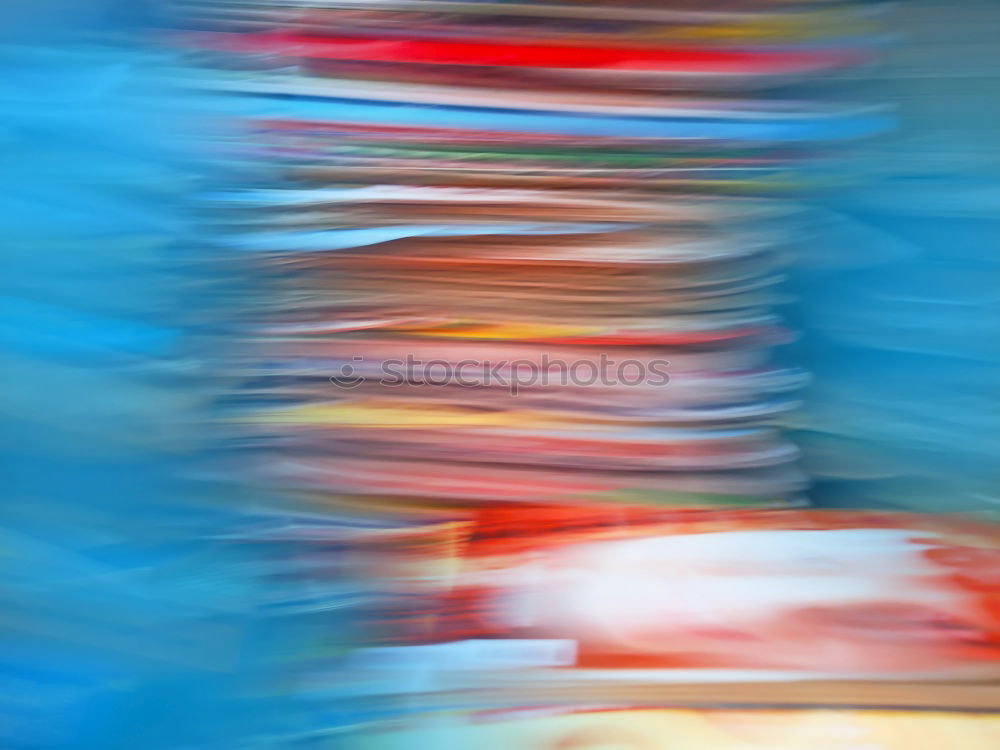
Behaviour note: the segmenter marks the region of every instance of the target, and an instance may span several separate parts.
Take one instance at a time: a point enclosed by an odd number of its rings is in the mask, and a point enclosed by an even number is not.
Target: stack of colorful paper
[[[839,178],[834,160],[851,141],[883,131],[888,121],[878,110],[811,100],[800,92],[809,78],[866,63],[875,14],[870,5],[745,2],[707,11],[680,4],[325,2],[295,11],[288,3],[253,3],[284,28],[201,32],[186,41],[232,60],[267,59],[269,73],[250,73],[239,63],[213,78],[257,129],[257,156],[281,172],[275,183],[210,198],[228,218],[231,244],[268,269],[272,287],[253,322],[245,363],[248,391],[273,404],[244,417],[255,433],[281,447],[261,470],[282,486],[339,495],[483,501],[583,503],[640,501],[674,505],[783,504],[797,500],[804,486],[793,447],[775,431],[775,417],[793,406],[803,373],[772,361],[770,349],[790,338],[776,313],[785,252],[796,243],[796,209],[786,199]],[[248,19],[244,6],[216,6],[213,24]]]

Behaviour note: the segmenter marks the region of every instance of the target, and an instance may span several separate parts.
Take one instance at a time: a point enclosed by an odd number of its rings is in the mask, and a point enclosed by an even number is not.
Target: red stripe
[[[189,38],[212,47],[239,51],[283,53],[313,58],[394,63],[509,66],[630,71],[748,74],[805,72],[832,68],[863,62],[871,56],[854,51],[795,52],[771,51],[736,51],[712,48],[670,47],[632,48],[594,47],[431,40],[392,40],[357,37],[324,37],[282,34],[201,34]]]

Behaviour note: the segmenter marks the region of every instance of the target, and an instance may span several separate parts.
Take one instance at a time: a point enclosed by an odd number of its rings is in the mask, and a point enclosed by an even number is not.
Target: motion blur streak
[[[1000,745],[1000,443],[996,230],[1000,174],[996,136],[1000,6],[985,0],[913,0],[901,6],[873,0],[8,0],[0,10],[3,273],[0,279],[4,488],[0,585],[0,747],[13,750],[476,749],[647,748],[651,750],[992,750]]]

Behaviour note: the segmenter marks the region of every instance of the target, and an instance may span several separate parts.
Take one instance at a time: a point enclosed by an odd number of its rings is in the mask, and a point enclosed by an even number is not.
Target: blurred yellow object
[[[789,41],[801,41],[852,35],[877,33],[881,26],[876,22],[837,10],[828,10],[803,13],[786,14],[747,20],[732,24],[715,24],[657,28],[654,38],[721,42],[730,41],[737,42],[758,41],[762,42]]]
[[[525,340],[594,335],[606,329],[600,327],[547,324],[496,323],[498,324],[464,325],[426,328],[418,330],[410,330],[411,334],[428,336],[471,339],[512,340]]]
[[[392,750],[396,748],[431,747],[441,750],[470,750],[484,748],[514,748],[522,750],[940,750],[951,747],[966,750],[994,750],[1000,746],[1000,720],[997,716],[953,713],[828,710],[765,710],[759,711],[656,709],[630,710],[596,710],[560,714],[558,709],[530,710],[457,715],[435,715],[425,728],[416,721],[402,731],[375,733],[358,740],[358,750]]]
[[[386,399],[364,399],[356,401],[314,404],[288,409],[266,411],[245,417],[241,421],[263,424],[329,425],[386,428],[426,426],[489,427],[531,425],[536,427],[546,425],[567,425],[579,421],[530,410],[487,410],[444,405],[425,406]]]

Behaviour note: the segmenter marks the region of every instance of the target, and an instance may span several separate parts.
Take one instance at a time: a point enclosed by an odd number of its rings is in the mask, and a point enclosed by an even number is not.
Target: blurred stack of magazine
[[[807,377],[778,350],[794,337],[781,318],[785,269],[813,220],[801,199],[851,180],[850,150],[892,128],[881,108],[830,101],[814,84],[874,63],[883,4],[860,2],[509,2],[380,0],[221,2],[175,2],[196,28],[180,42],[209,63],[200,83],[222,93],[251,132],[240,157],[269,167],[272,179],[204,197],[220,225],[221,243],[261,273],[262,291],[246,318],[230,373],[241,382],[229,413],[234,439],[257,456],[249,481],[274,497],[239,537],[273,551],[277,607],[294,612],[351,611],[351,631],[314,639],[300,653],[303,693],[321,706],[348,696],[406,701],[432,694],[437,708],[488,705],[529,685],[543,685],[553,701],[604,700],[626,685],[787,680],[964,678],[994,675],[998,651],[996,535],[973,524],[896,515],[802,510],[807,481],[780,426]],[[550,745],[621,743],[600,733]],[[669,711],[649,721],[685,721]],[[719,730],[715,747],[736,747]],[[343,723],[366,721],[343,708]]]
[[[792,337],[775,310],[786,299],[780,286],[801,210],[789,199],[838,178],[838,161],[854,142],[886,131],[890,120],[877,108],[812,99],[802,92],[812,78],[870,63],[877,35],[878,5],[745,2],[705,11],[680,3],[615,6],[567,3],[189,3],[185,9],[205,27],[184,41],[225,61],[205,83],[231,94],[233,109],[252,122],[259,157],[279,167],[274,183],[208,197],[231,228],[227,243],[269,274],[271,289],[248,328],[244,395],[257,394],[259,407],[242,415],[249,434],[275,447],[260,474],[278,485],[322,494],[473,502],[650,503],[683,507],[798,504],[805,486],[793,446],[774,429],[806,378],[802,371],[772,358],[772,350]]]

